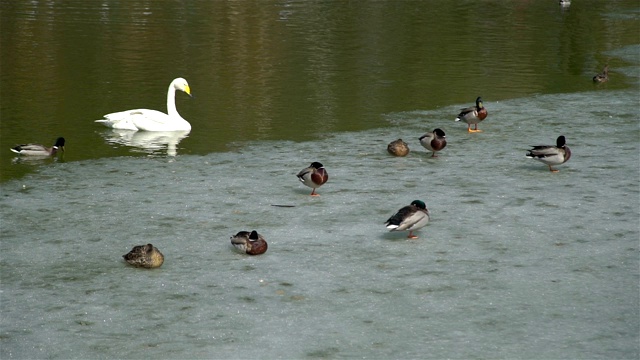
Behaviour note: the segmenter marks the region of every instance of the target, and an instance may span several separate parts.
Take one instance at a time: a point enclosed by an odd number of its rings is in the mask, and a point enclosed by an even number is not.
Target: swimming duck
[[[603,83],[608,81],[609,80],[608,75],[608,70],[609,66],[607,65],[605,65],[602,72],[597,74],[593,77],[593,82],[596,83]]]
[[[134,246],[132,250],[128,253],[122,256],[128,264],[138,267],[151,268],[156,268],[161,266],[164,261],[164,257],[162,253],[155,247],[151,244],[144,245]]]
[[[430,214],[424,202],[420,200],[414,200],[411,204],[402,208],[385,222],[386,226],[391,231],[398,231],[409,230],[408,239],[416,239],[418,236],[413,235],[413,231],[417,230],[427,225],[430,220]]]
[[[252,255],[259,255],[264,253],[267,251],[268,245],[263,236],[259,234],[254,230],[252,232],[244,231],[239,231],[236,235],[231,237],[231,242],[234,247],[240,251],[247,254]]]
[[[298,179],[305,185],[312,188],[311,196],[319,196],[319,194],[315,193],[316,188],[318,188],[328,181],[328,177],[329,179],[328,173],[322,164],[318,162],[312,162],[310,166],[300,171],[297,175]]]
[[[455,121],[462,121],[468,124],[468,132],[483,132],[477,128],[479,122],[483,121],[487,117],[488,113],[486,109],[483,105],[482,97],[477,97],[475,106],[469,107],[461,110]],[[470,129],[472,124],[476,125],[475,126],[474,130]]]
[[[65,139],[63,137],[59,137],[51,148],[49,148],[39,144],[24,144],[16,146],[10,149],[11,151],[20,155],[31,156],[43,156],[41,157],[49,156],[53,156],[60,150],[64,152]]]
[[[557,172],[560,170],[553,169],[551,165],[559,165],[568,161],[571,156],[571,149],[566,144],[566,138],[562,135],[557,138],[556,146],[548,145],[533,146],[532,149],[527,152],[526,157],[528,158],[532,158],[548,165],[551,172]]]
[[[181,117],[176,109],[175,100],[175,94],[176,90],[183,91],[192,97],[190,88],[186,80],[182,78],[175,78],[169,86],[167,96],[167,114],[156,110],[142,109],[137,109],[118,112],[104,115],[104,119],[96,120],[97,123],[101,123],[110,128],[136,131],[140,130],[149,131],[190,131],[191,127],[190,123]]]
[[[446,138],[444,131],[438,128],[436,128],[433,132],[429,132],[420,137],[419,140],[422,146],[431,151],[432,151],[432,157],[437,157],[436,152],[442,150],[447,145]]]
[[[401,139],[398,139],[388,144],[387,149],[389,153],[395,156],[399,156],[402,157],[406,156],[409,152],[410,151],[407,143],[405,142]]]

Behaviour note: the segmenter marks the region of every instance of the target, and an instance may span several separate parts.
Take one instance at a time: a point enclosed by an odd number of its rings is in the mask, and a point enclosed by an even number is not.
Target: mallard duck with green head
[[[475,132],[481,132],[483,131],[478,129],[478,124],[482,121],[487,117],[488,113],[486,109],[483,105],[482,97],[477,97],[475,106],[470,107],[462,109],[455,120],[456,121],[462,121],[468,124],[468,132],[472,133]],[[471,129],[471,125],[474,125],[474,130]]]
[[[430,220],[430,214],[424,202],[420,200],[415,200],[409,205],[404,207],[399,210],[385,222],[386,227],[392,231],[401,231],[408,230],[409,232],[408,239],[416,239],[418,236],[413,235],[413,231],[417,230],[427,225]]]
[[[55,143],[52,147],[47,147],[43,145],[39,144],[26,144],[18,145],[10,149],[14,153],[24,156],[44,157],[53,156],[60,151],[64,152],[65,139],[62,137],[58,137]]]
[[[231,244],[237,249],[241,252],[251,255],[259,255],[264,253],[267,251],[268,245],[266,241],[263,236],[257,233],[258,232],[254,230],[250,232],[246,231],[240,231],[235,235],[231,237]]]
[[[313,196],[320,196],[314,191],[318,188],[327,182],[328,178],[329,178],[328,173],[322,164],[318,162],[312,162],[310,166],[300,171],[297,175],[298,179],[305,185],[313,189],[310,195]]]
[[[422,146],[431,151],[432,151],[432,157],[437,157],[436,152],[440,151],[447,145],[446,136],[443,130],[436,128],[433,132],[429,132],[420,137],[419,140]]]
[[[568,161],[571,156],[571,150],[566,144],[566,137],[562,135],[557,138],[556,146],[548,145],[531,146],[533,148],[526,153],[526,157],[534,159],[548,165],[551,172],[557,172],[560,170],[553,169],[552,166],[562,164]]]

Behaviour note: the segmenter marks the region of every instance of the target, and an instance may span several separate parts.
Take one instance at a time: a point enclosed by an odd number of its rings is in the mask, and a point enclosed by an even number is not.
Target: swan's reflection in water
[[[130,146],[151,154],[160,154],[165,149],[168,156],[177,156],[177,146],[181,140],[188,136],[190,131],[173,131],[163,132],[137,131],[113,129],[102,133],[102,135],[108,143]]]

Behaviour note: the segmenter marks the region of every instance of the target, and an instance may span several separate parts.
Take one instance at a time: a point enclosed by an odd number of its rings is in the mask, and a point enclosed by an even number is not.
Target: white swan
[[[175,78],[169,86],[167,96],[167,114],[156,110],[142,109],[137,109],[107,114],[103,119],[94,121],[114,129],[152,131],[190,131],[191,127],[190,123],[181,117],[178,112],[175,105],[175,91],[179,90],[184,92],[191,96],[190,88],[186,80],[182,78]]]

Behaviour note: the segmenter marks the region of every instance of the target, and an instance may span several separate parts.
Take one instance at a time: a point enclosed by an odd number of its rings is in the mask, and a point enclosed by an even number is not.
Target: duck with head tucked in
[[[385,222],[386,227],[392,231],[398,231],[409,230],[408,239],[416,239],[418,236],[413,235],[413,231],[417,230],[427,225],[430,220],[430,213],[423,201],[419,200],[415,200],[409,205],[404,207],[399,210]]]
[[[527,152],[525,156],[528,158],[532,158],[548,165],[551,172],[557,172],[560,170],[553,169],[552,166],[562,164],[568,161],[571,156],[571,149],[566,144],[566,138],[562,135],[557,138],[556,146],[548,145],[544,145],[532,146],[532,149]]]
[[[389,153],[395,156],[402,157],[406,156],[409,152],[410,151],[407,143],[405,142],[401,139],[398,139],[388,144],[387,149]]]
[[[237,249],[241,252],[251,255],[259,255],[264,253],[267,251],[268,245],[266,241],[263,236],[257,233],[254,229],[252,232],[244,231],[240,231],[235,235],[231,237],[231,244]]]
[[[43,145],[37,144],[26,144],[18,145],[10,149],[11,151],[20,155],[26,156],[43,157],[53,156],[60,151],[64,152],[65,139],[62,137],[58,137],[54,145],[50,148]]]
[[[436,153],[444,148],[447,144],[446,140],[446,136],[443,130],[436,128],[433,132],[429,132],[420,137],[419,140],[422,146],[431,151],[432,151],[432,157],[437,157]]]
[[[138,267],[149,268],[155,268],[159,267],[163,264],[164,260],[164,255],[155,247],[149,243],[150,244],[136,246],[128,253],[122,256],[128,264]]]
[[[310,195],[313,196],[320,196],[314,191],[318,188],[327,182],[328,178],[329,178],[328,173],[322,164],[318,162],[312,162],[310,166],[300,171],[297,175],[298,179],[305,185],[313,189]]]
[[[468,132],[481,132],[483,131],[478,129],[478,123],[482,121],[487,117],[488,113],[486,109],[483,105],[482,97],[477,97],[475,106],[470,107],[462,109],[461,110],[455,121],[462,121],[468,124]],[[471,128],[471,124],[475,125],[473,131]]]
[[[598,84],[606,82],[609,80],[608,75],[608,70],[609,66],[607,65],[605,65],[602,72],[597,74],[593,77],[593,82]]]

